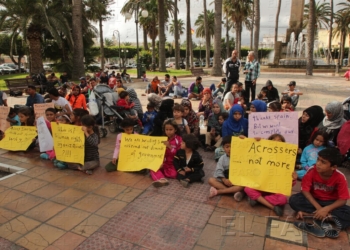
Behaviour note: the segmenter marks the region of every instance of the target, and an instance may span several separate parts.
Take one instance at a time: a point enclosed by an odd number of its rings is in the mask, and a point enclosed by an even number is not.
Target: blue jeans
[[[173,86],[174,95],[179,96],[177,97],[182,97],[183,91],[182,92],[182,87],[177,86]]]
[[[221,88],[218,88],[214,91],[213,96],[214,97],[215,97],[219,94],[217,93],[223,93],[224,91],[224,89],[220,87]]]

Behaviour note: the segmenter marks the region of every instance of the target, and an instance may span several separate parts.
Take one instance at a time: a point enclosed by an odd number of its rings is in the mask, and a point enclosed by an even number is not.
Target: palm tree
[[[281,0],[278,0],[278,4],[277,9],[275,23],[275,29],[274,44],[276,45],[278,38],[278,30],[279,18],[281,6]]]
[[[333,11],[334,13],[333,6],[334,8],[333,0],[330,0],[330,14],[329,12],[330,16],[329,28],[328,43],[328,47],[327,60],[327,64],[330,64],[331,54],[332,40],[332,36],[333,30],[332,32],[333,20]]]
[[[196,33],[196,37],[200,37],[205,38],[206,50],[206,65],[209,66],[210,62],[210,51],[211,39],[214,35],[215,25],[215,15],[213,10],[207,10],[206,19],[204,12],[198,15],[197,19],[195,22],[196,27],[197,25]],[[206,30],[206,24],[208,28],[208,32]],[[208,34],[208,38],[207,36],[207,32]],[[207,21],[204,20],[208,19],[207,20]]]
[[[29,5],[27,0],[0,0],[0,29],[5,32],[9,33],[14,41],[21,34],[28,47],[29,57],[29,69],[31,74],[37,74],[43,72],[42,55],[42,39],[44,33],[50,34],[57,43],[60,48],[62,48],[62,40],[61,35],[62,33],[71,49],[73,46],[73,40],[71,35],[70,26],[63,10],[64,6],[57,1],[55,2],[40,0],[32,0]]]
[[[315,6],[315,25],[314,31],[317,37],[319,27],[320,28],[327,28],[329,24],[330,20],[329,18],[331,11],[331,10],[330,6],[328,2],[320,3],[322,2],[317,2]],[[309,4],[305,4],[304,13],[303,28],[305,28],[308,26],[309,18]]]
[[[348,9],[344,10],[345,9],[341,10],[340,10],[336,13],[335,14],[335,22],[337,23],[337,27],[333,29],[333,37],[340,37],[340,48],[339,61],[340,65],[343,60],[344,54],[345,48],[344,50],[345,45],[345,41],[347,34],[350,34],[350,29],[348,26],[350,22],[349,10]]]
[[[215,25],[214,46],[214,57],[213,66],[211,71],[211,75],[216,76],[222,76],[221,61],[220,59],[221,55],[221,42],[222,22],[222,7],[223,1],[221,0],[216,0],[215,3]]]
[[[236,37],[236,49],[238,53],[238,57],[240,57],[241,41],[242,26],[243,22],[245,21],[250,14],[252,10],[251,9],[252,0],[244,0],[246,1],[238,0],[223,0],[223,6],[225,13],[231,17],[235,25]]]
[[[111,15],[111,11],[108,11],[108,7],[113,3],[113,0],[88,0],[85,2],[85,6],[89,9],[85,12],[87,17],[91,20],[99,23],[100,46],[100,48],[101,68],[104,69],[105,58],[104,57],[104,49],[103,28],[103,21],[105,21],[109,19]]]
[[[347,17],[347,19],[340,23],[340,26],[344,26],[341,28],[346,31],[348,35],[349,47],[349,51],[350,49],[350,13],[350,2],[347,3],[343,2],[341,3],[340,3],[337,5],[344,7],[338,11],[340,14],[341,12],[344,17]],[[348,51],[348,65],[350,65],[350,54]],[[342,43],[344,46],[345,40],[345,38],[346,34],[344,34],[344,42]],[[339,24],[338,25],[339,27]]]
[[[176,23],[175,17],[175,13],[174,15],[174,19],[171,24],[170,22],[169,29],[169,33],[175,37],[175,65],[177,62],[176,69],[180,69],[179,64],[180,54],[180,50],[179,37],[184,34],[185,30],[185,24],[183,20],[182,19],[178,19]],[[175,0],[175,4],[177,1],[178,0]],[[177,26],[176,24],[177,22]],[[176,15],[177,17],[177,14]]]
[[[206,64],[208,68],[210,64],[210,45],[211,47],[210,40],[210,34],[209,19],[207,9],[207,4],[206,0],[203,0],[203,4],[204,8],[203,7],[204,18],[204,22],[205,38],[206,44],[205,42],[206,52]]]
[[[313,61],[314,41],[314,36],[315,34],[314,29],[316,22],[316,8],[315,0],[309,0],[308,8],[308,12],[309,16],[307,30],[308,30],[307,43],[307,57],[306,74],[309,75],[313,75]]]
[[[230,57],[230,41],[229,32],[232,27],[233,29],[233,24],[231,19],[226,15],[225,17],[226,23],[225,21],[226,33],[226,58]]]
[[[73,1],[72,2],[72,30],[74,42],[73,59],[73,65],[74,65],[72,73],[72,79],[76,80],[85,75],[84,64],[84,52],[83,35],[83,31],[82,27],[83,23],[83,5],[82,0],[75,0]]]
[[[254,49],[255,59],[258,60],[259,41],[260,23],[260,0],[254,0]]]
[[[166,61],[165,52],[165,44],[166,40],[165,33],[165,16],[162,14],[165,13],[165,0],[158,0],[158,13],[162,13],[158,16],[159,38],[159,71],[162,72],[166,72],[166,68],[165,59]]]
[[[193,58],[192,43],[192,39],[191,22],[190,9],[191,2],[190,0],[186,0],[186,11],[187,9],[186,16],[186,42],[187,40],[186,49],[186,70],[188,70],[193,67]]]

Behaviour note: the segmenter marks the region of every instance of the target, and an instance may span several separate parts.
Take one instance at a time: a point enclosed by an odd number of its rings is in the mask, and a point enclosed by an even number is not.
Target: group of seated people
[[[290,82],[280,98],[271,81],[267,81],[266,85],[252,102],[245,99],[243,86],[239,83],[234,83],[231,90],[223,98],[217,97],[225,82],[225,78],[214,88],[204,88],[199,77],[189,86],[188,97],[177,103],[171,98],[162,98],[166,92],[174,91],[181,86],[175,76],[170,84],[170,75],[165,77],[169,84],[164,86],[160,83],[149,85],[147,111],[143,112],[140,102],[133,88],[125,88],[119,80],[114,88],[118,92],[119,98],[116,104],[123,106],[131,112],[122,120],[120,125],[124,132],[117,135],[116,144],[111,163],[105,166],[106,171],[117,171],[122,134],[134,134],[135,118],[143,129],[142,134],[153,136],[165,135],[168,139],[164,143],[166,149],[163,163],[157,171],[148,171],[156,188],[169,185],[168,178],[178,179],[180,184],[187,188],[194,182],[201,182],[206,173],[203,167],[205,163],[198,149],[202,145],[206,151],[215,151],[214,158],[218,163],[213,177],[209,179],[209,197],[224,194],[231,194],[238,203],[247,195],[250,206],[260,203],[274,211],[279,216],[283,216],[283,207],[288,201],[285,195],[262,192],[252,188],[233,185],[228,178],[232,136],[244,139],[248,136],[248,119],[250,114],[256,112],[294,112],[300,92],[295,87],[295,81]],[[289,199],[289,204],[297,213],[298,219],[312,214],[319,221],[330,215],[336,216],[340,222],[343,229],[350,226],[350,207],[346,206],[346,201],[350,198],[345,177],[337,168],[350,158],[350,121],[345,120],[342,102],[333,101],[327,104],[325,108],[315,105],[304,110],[298,122],[299,139],[298,154],[296,158],[295,171],[291,177],[295,181],[302,180],[302,192],[294,195]],[[54,88],[49,90],[48,95],[56,108],[46,110],[46,117],[48,121],[82,126],[85,136],[85,161],[84,165],[67,163],[56,160],[54,152],[41,153],[41,158],[53,160],[55,166],[62,169],[69,168],[92,174],[93,170],[99,166],[98,144],[99,140],[95,119],[87,110],[85,93],[89,93],[97,84],[94,77],[87,82],[82,78],[80,84],[72,87],[71,93],[64,95]],[[11,109],[8,120],[13,126],[34,126],[35,116],[31,108],[36,101],[45,102],[44,98],[38,96],[34,88],[29,85],[27,106],[17,110]],[[206,134],[201,134],[199,123],[201,118],[205,120],[207,127]],[[284,137],[278,133],[270,136],[269,140],[285,142]],[[192,109],[192,101],[200,101],[198,111]]]

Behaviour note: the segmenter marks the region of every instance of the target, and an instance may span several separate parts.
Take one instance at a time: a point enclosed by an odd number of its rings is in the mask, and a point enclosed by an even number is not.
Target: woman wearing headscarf
[[[190,100],[186,99],[182,99],[181,104],[184,108],[184,116],[183,118],[187,120],[189,128],[190,128],[190,132],[196,136],[199,137],[200,132],[199,125],[199,121],[195,111],[192,108],[192,104]]]
[[[203,115],[205,120],[207,120],[209,115],[211,114],[212,110],[213,103],[213,99],[212,94],[210,88],[204,88],[203,92],[203,96],[199,104],[199,106],[197,115],[198,117],[202,115]]]
[[[221,100],[217,98],[213,100],[213,104],[212,111],[208,118],[207,130],[206,137],[205,146],[206,144],[206,151],[214,151],[217,147],[221,146],[222,136],[221,138],[221,133],[222,125],[225,119],[225,116],[227,119],[228,114],[224,108]],[[214,146],[211,146],[212,142],[216,142]],[[220,115],[223,116],[220,121],[219,119]]]
[[[170,118],[173,118],[173,112],[174,100],[172,99],[166,99],[162,101],[158,112],[153,121],[153,131],[151,134],[151,136],[162,136],[163,134],[163,125],[164,121]]]
[[[239,136],[241,135],[248,136],[248,121],[247,119],[243,117],[244,113],[244,111],[240,104],[234,104],[230,110],[228,118],[224,121],[222,128],[222,137],[229,136]],[[215,151],[215,160],[218,161],[221,156],[225,153],[221,145],[220,147],[216,148]]]
[[[349,161],[350,159],[350,121],[347,121],[347,122],[343,124],[338,135],[337,140],[337,145],[339,149],[341,154],[345,157],[344,160]]]
[[[250,108],[250,112],[267,112],[267,104],[263,101],[259,100],[255,100],[251,102]]]
[[[141,103],[139,99],[138,98],[137,94],[133,88],[128,88],[125,90],[129,93],[130,101],[134,103],[134,110],[136,110],[138,114],[139,119],[142,120],[143,116],[143,112]]]
[[[344,118],[344,114],[343,107],[342,103],[337,101],[332,101],[326,105],[325,111],[326,115],[323,120],[318,126],[318,129],[327,132],[329,135],[329,146],[337,146],[337,137],[342,125],[347,121]]]

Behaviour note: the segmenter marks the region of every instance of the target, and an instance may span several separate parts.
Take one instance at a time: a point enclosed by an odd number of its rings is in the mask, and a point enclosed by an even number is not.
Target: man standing
[[[245,81],[245,88],[247,97],[246,98],[249,103],[250,97],[250,93],[251,91],[252,97],[251,101],[255,100],[256,94],[256,88],[257,78],[259,77],[260,73],[260,65],[256,59],[255,61],[255,56],[253,51],[252,51],[248,53],[248,61],[244,67],[244,69],[243,73],[246,74]]]
[[[8,106],[7,101],[7,94],[5,92],[1,91],[0,92],[0,106]]]
[[[234,50],[232,52],[232,57],[231,57],[227,59],[226,60],[223,65],[223,71],[226,75],[227,79],[223,96],[227,95],[225,94],[229,92],[230,92],[233,84],[238,82],[239,78],[239,74],[241,63],[239,59],[237,57],[237,52],[238,51]]]
[[[27,93],[28,95],[27,100],[25,106],[29,107],[33,107],[35,103],[36,104],[45,103],[45,101],[42,95],[38,94],[36,91],[36,87],[32,85],[29,85],[27,89]]]

